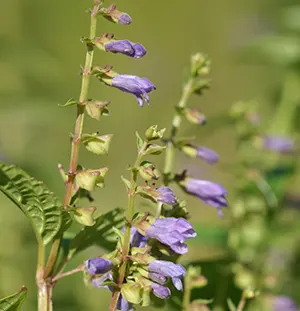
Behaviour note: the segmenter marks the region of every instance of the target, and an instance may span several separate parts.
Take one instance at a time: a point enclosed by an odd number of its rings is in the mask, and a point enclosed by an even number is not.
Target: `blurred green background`
[[[106,188],[95,193],[96,203],[100,212],[126,204],[126,194],[119,176],[127,174],[126,167],[135,159],[135,130],[141,131],[153,124],[170,128],[174,104],[178,101],[180,95],[184,68],[188,65],[190,54],[200,51],[209,55],[212,60],[212,89],[202,97],[193,97],[189,105],[199,107],[207,117],[208,123],[205,128],[197,128],[184,124],[182,133],[197,135],[198,142],[215,150],[221,155],[221,163],[234,162],[234,134],[232,128],[214,131],[209,121],[226,112],[235,100],[264,97],[274,81],[280,80],[279,72],[269,66],[255,65],[245,65],[237,56],[237,50],[249,40],[269,27],[267,20],[276,10],[276,1],[242,0],[203,1],[199,0],[179,1],[140,0],[116,1],[120,10],[128,12],[134,18],[131,27],[114,25],[105,20],[99,22],[98,33],[113,32],[117,38],[124,38],[142,43],[149,53],[142,59],[137,60],[116,55],[96,52],[96,65],[112,64],[117,72],[148,77],[158,88],[151,95],[151,106],[140,109],[132,96],[107,87],[93,79],[89,97],[101,100],[111,100],[110,117],[102,118],[100,123],[87,118],[85,124],[85,131],[99,131],[104,134],[113,133],[114,137],[109,156],[98,157],[81,149],[80,164],[94,168],[108,166],[110,170],[106,182]],[[0,25],[0,157],[8,162],[17,164],[45,183],[62,198],[64,187],[57,170],[57,164],[61,163],[67,169],[70,151],[69,133],[74,129],[75,108],[58,108],[71,97],[79,96],[80,81],[79,70],[84,61],[85,47],[79,39],[88,33],[89,18],[85,11],[91,4],[90,0],[66,1],[9,0],[1,2]],[[2,194],[0,200],[0,297],[13,293],[24,284],[30,290],[24,310],[36,309],[35,274],[36,253],[34,236],[25,218]],[[110,293],[87,288],[80,277],[76,275],[59,283],[54,292],[55,310],[106,310]],[[186,167],[196,176],[220,182],[230,191],[232,176],[218,168],[209,167],[201,162],[177,155],[177,170]],[[228,224],[228,220],[219,220],[214,209],[193,198],[188,198],[189,209],[197,226],[208,224],[223,228]],[[223,253],[222,248],[194,244],[189,258],[193,260],[219,258]],[[89,256],[101,255],[101,250],[94,248],[78,259],[74,266]],[[159,157],[160,166],[163,162],[163,157]]]

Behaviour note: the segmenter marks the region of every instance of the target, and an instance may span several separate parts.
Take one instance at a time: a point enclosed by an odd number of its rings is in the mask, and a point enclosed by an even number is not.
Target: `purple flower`
[[[148,238],[139,233],[135,227],[132,227],[131,230],[131,236],[130,241],[131,247],[133,247],[144,248],[145,247],[148,240]]]
[[[169,288],[166,287],[155,283],[153,283],[151,284],[152,290],[154,295],[162,299],[165,299],[169,297],[171,293]]]
[[[95,257],[97,258],[90,259],[85,262],[86,268],[89,274],[93,275],[106,273],[107,272],[112,269],[113,265],[111,261],[107,259],[99,257]]]
[[[104,45],[106,51],[109,51],[115,53],[121,53],[134,58],[139,58],[145,55],[146,51],[144,47],[139,43],[133,43],[127,40],[115,40],[117,41],[112,41]]]
[[[121,311],[134,311],[132,304],[128,302],[128,301],[124,299],[122,295],[120,295],[117,306],[117,309]]]
[[[294,147],[294,142],[293,140],[289,138],[276,135],[266,135],[264,138],[263,145],[265,149],[275,152],[280,153],[288,153],[293,151]]]
[[[201,158],[201,159],[210,164],[214,164],[218,162],[219,158],[219,155],[217,153],[210,149],[206,147],[200,147],[198,148],[197,149],[197,157]]]
[[[214,206],[217,210],[220,217],[223,217],[222,208],[227,206],[227,201],[225,197],[229,193],[219,184],[214,183],[209,181],[191,178],[186,178],[183,183],[185,190],[189,193],[196,196],[202,200],[207,204]]]
[[[146,78],[141,78],[136,76],[130,75],[123,75],[119,74],[112,79],[112,86],[117,88],[124,92],[130,93],[136,96],[137,101],[141,108],[142,106],[143,108],[143,103],[144,101],[149,104],[150,102],[149,98],[148,93],[152,92],[151,91],[156,89],[154,85]]]
[[[272,305],[272,311],[298,311],[298,309],[296,305],[292,299],[286,296],[278,296],[274,298]]]
[[[175,264],[172,262],[160,260],[153,260],[148,266],[148,270],[151,277],[151,272],[154,273],[159,274],[162,276],[167,277],[171,277],[172,281],[174,285],[177,290],[182,290],[183,288],[182,281],[181,281],[186,272],[185,268],[181,265],[179,264]]]
[[[118,23],[123,25],[127,25],[131,24],[132,20],[132,19],[127,13],[123,13],[118,19]]]
[[[180,254],[184,254],[188,252],[187,246],[184,242],[188,239],[196,236],[196,232],[194,231],[192,226],[186,220],[182,218],[158,218],[154,222],[145,232],[148,237],[157,239],[159,241],[163,244],[168,245],[175,253]]]
[[[164,204],[172,205],[176,204],[177,200],[175,195],[173,191],[168,187],[163,186],[156,189],[159,193],[157,197],[157,201],[158,201]]]

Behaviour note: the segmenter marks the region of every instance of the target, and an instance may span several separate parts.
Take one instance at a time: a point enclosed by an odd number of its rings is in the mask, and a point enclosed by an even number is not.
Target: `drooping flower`
[[[151,284],[152,290],[154,295],[162,299],[165,299],[169,297],[171,293],[170,289],[164,286],[154,283]]]
[[[149,104],[150,100],[148,95],[151,91],[156,89],[154,85],[146,78],[142,78],[132,75],[125,75],[118,74],[112,78],[111,84],[112,86],[117,88],[124,92],[130,93],[136,96],[137,101],[140,107],[143,107],[143,103],[144,101]]]
[[[173,218],[157,218],[154,222],[145,232],[148,237],[156,239],[162,243],[169,246],[175,253],[180,254],[184,254],[188,252],[187,246],[184,242],[188,239],[196,236],[196,233],[191,225],[185,219],[181,218]]]
[[[157,197],[157,201],[162,203],[165,204],[172,205],[176,204],[177,200],[175,195],[173,191],[168,187],[163,186],[156,189],[159,193]]]
[[[210,164],[214,164],[218,162],[219,158],[219,155],[217,153],[210,149],[206,147],[200,147],[198,148],[197,149],[197,157],[201,158],[201,159]]]
[[[127,25],[131,24],[132,20],[132,18],[126,13],[121,14],[118,18],[118,20],[119,24],[123,25]]]
[[[85,263],[86,267],[86,268],[89,274],[93,275],[106,273],[107,272],[112,269],[113,265],[113,263],[109,260],[104,258],[98,257],[87,260]]]
[[[276,298],[275,296],[272,302],[272,311],[298,311],[298,309],[295,303],[290,297],[284,296],[277,296]]]
[[[293,151],[294,147],[294,141],[291,139],[290,138],[277,135],[266,135],[264,138],[263,143],[263,147],[268,150],[279,153],[288,153]]]
[[[191,194],[196,196],[205,202],[206,204],[214,206],[217,209],[219,216],[223,216],[222,208],[228,206],[227,202],[226,197],[228,193],[224,187],[219,184],[204,180],[197,179],[191,178],[185,178],[180,184],[183,186],[185,191]]]
[[[164,277],[169,277],[171,278],[174,285],[177,290],[181,290],[183,289],[182,280],[186,272],[185,268],[181,265],[179,264],[175,264],[172,262],[160,260],[153,260],[148,266],[148,270],[150,274],[149,276],[151,277],[151,272],[154,273],[158,274]]]
[[[146,49],[139,43],[133,43],[128,40],[115,40],[109,42],[105,44],[104,45],[105,50],[108,51],[115,53],[121,53],[134,58],[139,58],[145,55],[146,53]]]

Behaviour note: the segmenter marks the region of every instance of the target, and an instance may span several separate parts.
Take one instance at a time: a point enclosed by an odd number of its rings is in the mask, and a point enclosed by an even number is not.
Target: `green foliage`
[[[27,294],[27,289],[26,287],[22,287],[19,292],[16,293],[10,296],[4,298],[0,300],[0,311],[19,311],[23,303],[26,298]]]
[[[34,179],[21,169],[13,165],[7,165],[3,163],[0,163],[0,190],[16,205],[20,208],[31,223],[38,240],[42,240],[45,245],[52,241],[52,240],[60,230],[62,223],[62,212],[63,208],[62,205],[53,193],[41,182]]]
[[[120,229],[124,224],[123,210],[121,208],[117,208],[103,215],[99,216],[95,221],[95,225],[91,227],[85,227],[71,240],[70,245],[68,257],[72,257],[77,253],[84,250],[93,245],[97,245],[105,249],[110,251],[114,250],[116,242],[116,236],[113,227]]]

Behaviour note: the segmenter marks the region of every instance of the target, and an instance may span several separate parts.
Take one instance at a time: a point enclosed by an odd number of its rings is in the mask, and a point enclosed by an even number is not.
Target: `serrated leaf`
[[[229,298],[227,300],[227,304],[230,311],[236,311],[236,307],[232,300]]]
[[[0,311],[19,311],[27,295],[27,288],[23,286],[20,291],[10,296],[4,298],[0,300]]]
[[[68,257],[71,257],[77,253],[84,250],[89,247],[93,245],[97,245],[109,251],[113,251],[115,247],[117,240],[114,228],[122,228],[124,224],[124,220],[123,211],[121,208],[117,208],[109,212],[96,218],[96,222],[94,226],[90,227],[86,227],[81,230],[73,239],[70,244],[69,254]]]
[[[65,104],[61,105],[59,104],[58,106],[62,107],[66,107],[75,105],[79,105],[80,103],[79,101],[72,98],[68,100]]]
[[[52,240],[61,229],[62,221],[62,212],[63,208],[62,205],[53,193],[41,182],[34,179],[21,169],[13,165],[5,165],[4,163],[0,163],[0,190],[14,203],[22,210],[31,223],[38,240],[42,240],[45,245],[52,241]]]

